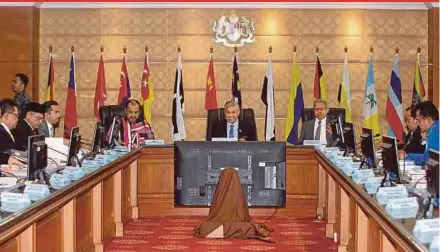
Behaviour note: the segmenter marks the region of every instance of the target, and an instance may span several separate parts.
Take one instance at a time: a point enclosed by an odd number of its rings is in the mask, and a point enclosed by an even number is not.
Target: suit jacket
[[[8,151],[15,148],[15,143],[5,128],[0,123],[0,164],[7,164],[10,155],[2,152]]]
[[[38,133],[44,135],[46,136],[44,137],[50,137],[50,134],[48,124],[46,120],[43,120],[38,129]],[[55,135],[55,130],[53,127],[53,131],[52,133],[54,137]]]
[[[316,118],[303,123],[302,126],[300,138],[299,140],[302,145],[303,143],[303,141],[306,140],[314,140],[314,126]],[[327,147],[329,147],[336,146],[337,142],[333,140],[332,135],[333,134],[329,133],[326,129],[326,135]],[[327,127],[331,124],[328,123],[329,122],[329,118],[327,116],[327,124],[325,127]]]
[[[34,131],[24,119],[20,119],[17,124],[16,128],[12,130],[12,133],[15,139],[15,143],[16,149],[22,151],[26,151],[28,148],[28,137],[34,135]]]
[[[425,149],[426,146],[421,144],[423,140],[421,134],[421,130],[418,126],[414,131],[410,131],[406,134],[405,139],[405,152],[410,153],[420,153],[418,154],[424,153]],[[412,132],[412,137],[411,135]]]
[[[238,138],[245,138],[246,141],[257,141],[257,138],[255,130],[253,126],[249,123],[245,121],[241,120],[239,120],[238,134]],[[223,119],[212,126],[211,133],[211,138],[226,138],[227,136],[227,120]]]

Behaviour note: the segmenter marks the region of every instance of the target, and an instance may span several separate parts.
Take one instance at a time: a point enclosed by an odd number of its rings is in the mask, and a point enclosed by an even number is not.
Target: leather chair
[[[101,120],[102,121],[105,134],[107,133],[111,126],[113,121],[113,118],[117,116],[121,118],[125,116],[125,107],[122,105],[106,105],[108,106],[103,106],[99,108],[99,113]]]
[[[225,119],[223,108],[218,108],[220,109],[213,109],[208,111],[207,117],[206,138],[207,141],[211,141],[212,137],[211,136],[211,130],[213,125],[222,120]],[[251,124],[251,125],[254,129],[255,134],[255,139],[258,139],[257,134],[254,109],[248,108],[246,109],[242,109],[240,115],[240,119],[247,122]]]
[[[329,108],[329,113],[328,111],[327,117],[331,120],[333,120],[337,118],[337,117],[341,117],[341,121],[344,122],[345,122],[345,109],[343,108]],[[304,108],[303,110],[302,117],[302,121],[303,123],[310,120],[314,119],[314,117],[313,108]]]

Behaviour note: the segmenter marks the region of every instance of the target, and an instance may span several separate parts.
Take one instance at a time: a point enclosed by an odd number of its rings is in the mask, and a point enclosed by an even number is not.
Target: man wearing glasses
[[[16,102],[10,99],[4,99],[0,101],[0,160],[0,164],[7,164],[10,166],[15,165],[19,167],[23,167],[23,163],[22,163],[7,153],[12,149],[15,149],[15,139],[11,132],[15,128],[17,124],[18,118],[18,106]]]
[[[411,153],[406,154],[406,160],[413,160],[416,165],[424,165],[429,158],[429,150],[439,151],[439,115],[438,110],[432,102],[428,101],[424,101],[416,105],[414,109],[416,112],[416,119],[419,126],[422,132],[426,132],[427,138],[425,152],[421,154]]]
[[[28,147],[28,136],[38,135],[38,129],[40,125],[44,118],[44,110],[42,105],[38,103],[34,102],[30,102],[25,106],[24,111],[24,119],[20,119],[17,124],[16,128],[11,131],[15,139],[16,149],[22,151],[26,151]]]

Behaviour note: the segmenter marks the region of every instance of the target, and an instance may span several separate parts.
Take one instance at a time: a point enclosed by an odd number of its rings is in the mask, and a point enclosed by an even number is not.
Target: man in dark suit
[[[14,93],[15,93],[14,100],[17,104],[18,106],[20,119],[25,117],[24,116],[23,109],[31,101],[26,93],[26,88],[28,84],[29,80],[29,79],[25,74],[21,73],[17,73],[14,78],[12,82],[11,88]]]
[[[410,153],[424,153],[425,149],[425,145],[421,143],[423,142],[422,136],[421,131],[421,130],[417,124],[415,111],[412,112],[413,108],[414,107],[408,107],[405,112],[405,121],[408,131],[405,137],[405,143],[403,148],[405,152]]]
[[[299,140],[302,144],[306,140],[319,140],[322,145],[326,145],[328,147],[334,146],[338,143],[333,140],[329,120],[327,120],[327,116],[328,110],[327,101],[322,99],[318,99],[313,102],[313,112],[315,118],[306,122],[302,123],[301,135]]]
[[[26,105],[24,110],[25,114],[24,119],[19,120],[16,128],[11,131],[15,139],[16,146],[15,146],[17,150],[24,151],[28,150],[28,136],[38,135],[38,128],[40,124],[44,118],[44,111],[42,105],[35,102],[31,102]]]
[[[45,135],[45,137],[55,137],[55,128],[59,127],[60,117],[60,109],[58,103],[55,101],[47,101],[42,104],[44,111],[44,119],[41,123],[38,129],[38,133],[41,134]]]
[[[22,163],[7,153],[9,151],[12,149],[15,149],[15,139],[10,131],[16,127],[19,115],[18,112],[18,106],[16,102],[10,99],[3,99],[0,103],[0,160],[0,164],[7,164],[11,166],[14,165],[21,167],[23,167]]]
[[[225,103],[224,108],[225,119],[222,120],[213,125],[211,131],[211,138],[236,138],[240,141],[257,141],[255,129],[250,123],[239,119],[240,111],[239,105],[234,101],[229,101]]]

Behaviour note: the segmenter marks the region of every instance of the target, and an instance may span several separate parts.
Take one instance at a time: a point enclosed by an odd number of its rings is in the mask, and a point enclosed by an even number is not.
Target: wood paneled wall
[[[438,108],[439,106],[439,53],[440,55],[439,46],[439,8],[432,8],[428,10],[429,28],[429,40],[428,44],[429,50],[429,64],[430,62],[429,71],[429,93],[428,91],[429,96],[429,100],[434,102]]]
[[[33,7],[1,7],[0,12],[1,19],[0,26],[0,75],[2,79],[0,86],[0,98],[10,98],[14,95],[11,89],[11,83],[16,73],[25,73],[30,79],[27,89],[28,95],[34,99],[38,100],[39,88],[38,82],[39,80],[38,74],[39,62],[39,31],[40,9]]]

